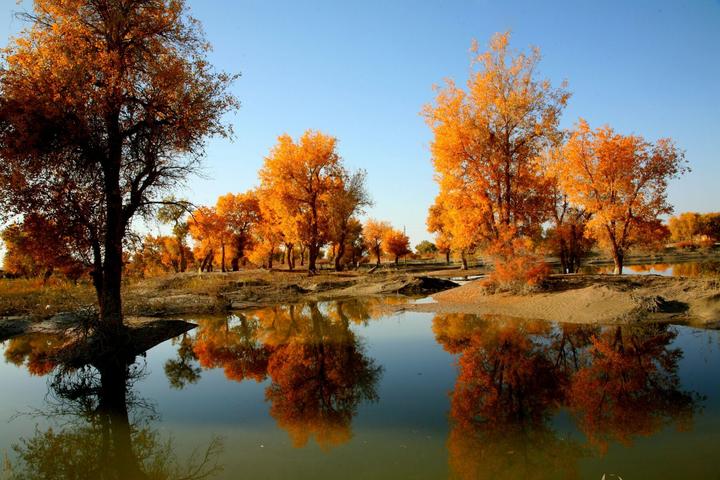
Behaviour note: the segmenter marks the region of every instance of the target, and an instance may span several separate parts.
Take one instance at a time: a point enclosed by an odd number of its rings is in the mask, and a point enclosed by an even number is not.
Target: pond
[[[626,274],[643,275],[678,276],[688,277],[717,276],[720,272],[720,262],[708,261],[696,262],[698,261],[689,261],[691,262],[671,263],[646,263],[634,265],[625,265],[622,272]],[[611,265],[586,265],[581,268],[581,273],[596,274],[609,274],[613,273],[614,267]]]
[[[3,342],[0,452],[8,457],[4,478],[173,478],[334,479],[541,478],[638,479],[717,478],[720,472],[716,454],[720,439],[720,333],[686,326],[654,325],[607,327],[557,324],[455,314],[387,313],[386,304],[406,300],[391,298],[288,305],[240,312],[228,317],[196,317],[197,329],[162,343],[137,357],[114,351],[98,359],[60,364],[51,360],[64,341],[50,335],[26,335]]]

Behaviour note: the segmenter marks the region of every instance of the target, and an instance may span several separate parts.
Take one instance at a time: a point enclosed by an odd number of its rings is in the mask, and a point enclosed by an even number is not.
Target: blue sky
[[[669,196],[677,211],[720,211],[720,0],[656,1],[572,1],[562,2],[461,0],[455,1],[342,1],[188,0],[192,15],[200,20],[214,49],[210,59],[217,68],[242,75],[233,88],[243,107],[229,119],[237,132],[234,142],[214,140],[209,143],[204,179],[191,179],[188,189],[178,193],[198,203],[213,203],[219,194],[243,191],[257,184],[256,172],[278,136],[284,132],[297,136],[310,127],[338,137],[340,152],[349,166],[368,170],[368,187],[376,204],[367,213],[407,229],[413,244],[430,237],[425,230],[426,212],[436,193],[428,147],[431,137],[419,112],[433,97],[432,86],[449,77],[463,84],[468,72],[470,43],[475,37],[484,47],[494,32],[512,30],[512,46],[519,49],[536,44],[544,54],[539,73],[556,84],[567,79],[572,96],[561,125],[570,128],[581,115],[593,126],[609,124],[620,132],[641,134],[650,140],[669,135],[684,149],[693,171],[670,187]],[[13,0],[0,0],[0,37],[5,39],[23,25],[11,15],[21,7]]]

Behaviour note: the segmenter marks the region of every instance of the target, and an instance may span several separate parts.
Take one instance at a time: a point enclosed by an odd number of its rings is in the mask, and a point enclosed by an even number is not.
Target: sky
[[[639,134],[652,141],[671,136],[684,151],[693,171],[670,185],[669,199],[677,211],[720,211],[720,0],[650,1],[590,1],[380,0],[349,1],[187,0],[192,15],[200,21],[213,48],[209,61],[219,70],[242,75],[232,87],[242,107],[227,119],[235,129],[234,140],[214,139],[208,142],[203,178],[193,178],[177,193],[198,204],[214,204],[219,194],[241,192],[257,185],[257,171],[280,134],[300,135],[309,128],[338,137],[340,154],[349,167],[367,169],[367,187],[375,203],[366,214],[406,229],[413,245],[430,238],[425,225],[427,210],[437,193],[429,151],[431,135],[419,111],[434,98],[432,86],[450,78],[464,85],[469,71],[471,41],[476,38],[483,48],[495,32],[512,31],[511,46],[517,50],[537,45],[543,53],[538,75],[557,85],[566,79],[572,96],[561,121],[562,128],[571,128],[581,116],[594,127],[608,124],[619,132]],[[0,44],[24,26],[12,13],[30,7],[29,1],[0,0]]]

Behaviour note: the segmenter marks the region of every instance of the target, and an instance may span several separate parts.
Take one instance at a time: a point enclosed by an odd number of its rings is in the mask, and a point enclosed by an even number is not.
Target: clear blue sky
[[[233,143],[215,140],[209,144],[205,179],[192,179],[190,191],[179,192],[197,203],[213,203],[219,194],[243,191],[256,184],[256,172],[279,134],[287,132],[295,137],[310,127],[339,137],[339,150],[349,166],[368,170],[368,187],[376,204],[368,214],[407,229],[413,244],[429,236],[425,230],[426,212],[436,193],[428,146],[431,137],[418,111],[433,98],[432,86],[449,76],[463,84],[468,72],[470,42],[474,37],[484,46],[494,32],[512,30],[512,47],[540,46],[543,56],[540,73],[556,84],[567,78],[573,95],[563,118],[563,127],[570,127],[581,115],[594,126],[608,123],[623,133],[637,133],[651,140],[670,135],[685,151],[694,171],[670,187],[670,200],[678,211],[720,211],[720,0],[654,1],[567,1],[561,2],[468,0],[464,1],[350,1],[188,0],[193,15],[201,21],[214,48],[210,59],[219,69],[243,74],[233,88],[243,106],[231,119],[237,135]],[[21,8],[14,0],[0,0],[0,37],[5,39],[22,26],[11,14]]]

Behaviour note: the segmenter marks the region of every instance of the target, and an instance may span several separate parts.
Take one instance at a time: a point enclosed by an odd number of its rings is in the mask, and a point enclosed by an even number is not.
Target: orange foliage
[[[394,262],[397,266],[400,257],[411,253],[409,237],[403,232],[398,230],[391,229],[386,231],[383,237],[382,242],[384,246],[384,250],[390,255],[394,257]]]
[[[666,192],[668,181],[686,171],[683,153],[667,138],[652,144],[635,135],[624,136],[616,133],[609,127],[592,130],[585,120],[581,120],[564,147],[561,161],[556,162],[557,177],[570,200],[592,215],[587,224],[588,234],[592,236],[614,256],[616,273],[621,273],[625,254],[633,245],[650,243],[665,234],[660,228],[659,215],[671,213],[672,207],[667,203]]]
[[[529,54],[511,52],[508,45],[510,35],[506,33],[492,37],[489,52],[478,53],[472,64],[478,68],[472,72],[465,91],[450,81],[438,92],[435,103],[426,107],[424,113],[434,137],[431,146],[432,157],[440,192],[429,222],[431,228],[449,240],[454,250],[467,253],[479,246],[485,248],[497,242],[507,243],[508,236],[536,238],[547,215],[547,181],[540,155],[544,149],[560,140],[558,121],[569,95],[563,88],[553,89],[549,82],[534,78],[540,55],[536,49]]]
[[[26,17],[32,23],[2,49],[0,113],[4,126],[0,131],[0,208],[19,214],[38,214],[57,221],[68,220],[84,232],[82,237],[93,243],[92,254],[101,320],[116,326],[122,323],[121,287],[124,240],[136,215],[147,211],[162,192],[178,184],[197,168],[207,136],[230,134],[223,115],[236,107],[237,101],[228,91],[233,77],[214,71],[206,59],[210,46],[204,38],[198,22],[188,16],[184,0],[130,2],[77,0],[34,0],[32,13]]]
[[[385,252],[383,244],[383,240],[388,232],[393,230],[389,222],[368,219],[363,227],[362,235],[367,248],[376,258],[376,265],[379,266],[381,262],[381,255]]]
[[[259,173],[261,184],[260,190],[261,202],[276,220],[275,228],[288,244],[300,242],[307,246],[309,254],[308,270],[314,273],[321,247],[330,240],[330,212],[329,203],[335,191],[342,189],[346,173],[343,167],[341,158],[336,151],[337,139],[322,133],[307,130],[296,143],[289,135],[279,136],[277,144],[271,151]]]

